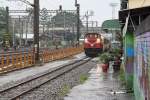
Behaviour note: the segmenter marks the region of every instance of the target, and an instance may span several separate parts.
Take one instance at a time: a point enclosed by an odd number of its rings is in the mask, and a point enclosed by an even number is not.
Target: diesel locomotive
[[[88,56],[93,57],[94,55],[94,57],[98,55],[98,54],[103,52],[104,51],[108,50],[109,48],[109,41],[102,36],[100,35],[102,34],[96,33],[87,33],[86,35],[85,33],[84,40],[84,44],[83,42],[84,46],[84,50],[87,57]]]

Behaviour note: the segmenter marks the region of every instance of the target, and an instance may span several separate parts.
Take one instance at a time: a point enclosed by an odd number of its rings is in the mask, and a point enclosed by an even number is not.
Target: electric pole
[[[34,48],[35,62],[36,64],[39,63],[39,0],[34,0]]]
[[[10,8],[6,7],[6,34],[9,34],[9,9]]]
[[[75,0],[75,5],[77,8],[77,41],[79,44],[80,32],[80,4],[77,3],[77,0]]]
[[[95,12],[91,11],[89,12],[88,10],[85,14],[86,22],[86,33],[88,33],[89,29],[89,17],[94,15],[92,14]]]
[[[88,33],[88,23],[89,25],[88,21],[89,17],[88,10],[85,16],[86,18],[86,33]]]
[[[63,15],[64,21],[64,42],[66,38],[65,37],[66,33],[65,35],[66,29],[66,13],[64,11]]]
[[[34,59],[36,64],[39,63],[39,9],[40,11],[39,6],[39,0],[34,0],[34,4],[33,4],[26,0],[18,0],[16,1],[20,1],[29,5],[33,7],[34,9],[34,30],[33,28],[34,34],[34,55],[35,59]]]
[[[13,26],[12,24],[13,28],[13,47],[15,47],[15,25],[16,21],[14,21],[12,22]]]
[[[9,42],[9,46],[10,45],[9,36],[9,9],[10,8],[6,7],[6,15],[5,16],[6,20],[5,18],[6,22],[6,29],[5,27],[6,31],[5,29],[6,35],[5,33],[4,40],[5,46],[6,48]],[[8,42],[7,44],[6,41]]]
[[[22,40],[23,40],[24,28],[24,20],[22,20],[21,23],[21,46],[23,46]]]
[[[77,40],[79,44],[80,32],[80,4],[77,4]]]
[[[30,23],[26,20],[25,24],[26,22],[26,33],[25,31],[26,35],[25,46],[27,46],[27,42],[28,42],[27,38],[28,30],[28,23]]]
[[[92,21],[91,25],[92,23],[92,30],[94,33],[94,21]]]

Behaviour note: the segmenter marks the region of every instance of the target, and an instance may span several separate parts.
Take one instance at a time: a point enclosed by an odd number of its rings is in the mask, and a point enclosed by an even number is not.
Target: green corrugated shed
[[[117,29],[117,30],[121,28],[121,26],[118,19],[114,19],[112,20],[108,20],[104,21],[102,25],[102,29]]]

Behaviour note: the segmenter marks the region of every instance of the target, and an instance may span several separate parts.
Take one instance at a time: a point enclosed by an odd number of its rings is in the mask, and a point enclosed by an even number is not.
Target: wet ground
[[[98,64],[96,64],[92,66],[96,66],[88,73],[90,73],[90,77],[89,78],[84,84],[80,85],[77,86],[73,88],[70,92],[64,99],[65,100],[134,100],[134,98],[133,93],[125,93],[126,91],[123,86],[119,85],[121,84],[119,80],[119,73],[117,72],[113,72],[111,65],[107,73],[102,72],[101,66]]]

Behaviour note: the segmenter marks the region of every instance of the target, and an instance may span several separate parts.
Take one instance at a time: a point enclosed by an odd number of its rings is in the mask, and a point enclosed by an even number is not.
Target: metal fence
[[[11,71],[24,68],[30,67],[35,65],[35,60],[33,51],[29,51],[31,52],[23,52],[17,53],[5,54],[1,54],[0,57],[0,73],[10,72]],[[66,57],[67,57],[83,52],[83,46],[78,46],[80,47],[73,47],[61,49],[49,50],[44,50],[40,52],[40,59],[41,63],[45,63],[56,60],[65,58]]]

